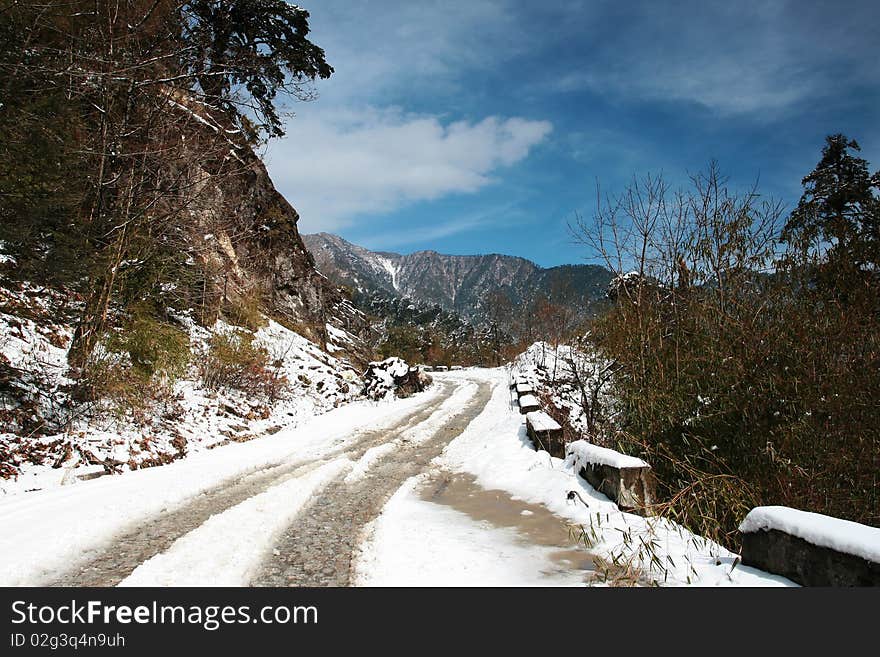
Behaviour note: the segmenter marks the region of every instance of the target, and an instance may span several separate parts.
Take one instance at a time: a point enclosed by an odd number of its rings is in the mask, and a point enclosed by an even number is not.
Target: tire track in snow
[[[354,477],[340,477],[318,492],[311,503],[283,533],[251,582],[255,586],[345,586],[349,584],[353,551],[363,526],[376,518],[391,495],[411,477],[424,470],[449,442],[461,433],[484,409],[491,396],[492,384],[480,381],[473,393],[465,394],[469,399],[455,411],[437,411],[437,417],[396,436],[388,435],[382,443],[398,442],[399,448],[393,451],[375,450],[361,464],[363,472]]]
[[[234,507],[212,517],[196,529],[180,538],[166,551],[153,557],[139,566],[119,586],[242,586],[247,584],[263,553],[270,548],[275,534],[280,533],[306,504],[314,492],[351,466],[351,461],[344,457],[339,457],[302,476],[292,478],[248,499]]]
[[[366,451],[380,443],[393,439],[430,418],[455,392],[455,386],[441,381],[442,392],[424,405],[406,414],[391,424],[380,429],[359,430],[353,443],[332,449],[321,458],[279,464],[260,471],[239,476],[197,496],[183,506],[146,520],[114,538],[111,542],[92,551],[74,567],[46,584],[50,586],[77,587],[115,586],[132,573],[138,566],[170,548],[179,538],[196,529],[211,518],[289,479],[302,476],[342,455],[354,460],[361,458]]]

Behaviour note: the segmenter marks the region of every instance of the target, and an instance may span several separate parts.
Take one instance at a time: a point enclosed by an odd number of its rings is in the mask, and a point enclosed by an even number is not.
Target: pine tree
[[[309,100],[313,95],[307,84],[317,78],[329,78],[334,69],[325,61],[324,51],[307,39],[309,12],[282,0],[237,0],[233,2],[217,2],[213,0],[191,0],[182,4],[185,50],[191,68],[208,103],[247,120],[246,113],[252,113],[259,122],[258,127],[274,138],[285,134],[275,101],[279,90],[299,100]]]
[[[880,189],[880,173],[869,174],[867,161],[853,154],[861,150],[858,143],[842,134],[827,136],[821,159],[815,169],[803,179],[804,192],[798,205],[792,213],[782,233],[782,239],[803,256],[818,258],[824,254],[821,270],[828,276],[838,280],[835,285],[865,269],[876,269],[880,264],[880,198],[874,193]]]

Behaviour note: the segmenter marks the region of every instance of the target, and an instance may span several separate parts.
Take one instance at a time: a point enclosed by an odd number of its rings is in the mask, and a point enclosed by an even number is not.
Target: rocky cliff
[[[189,251],[203,273],[202,305],[210,310],[205,323],[234,307],[246,306],[259,310],[296,330],[300,334],[333,351],[345,350],[360,365],[370,359],[363,341],[369,330],[365,317],[335,285],[317,270],[313,256],[306,247],[297,229],[299,215],[292,205],[277,191],[262,161],[247,144],[230,141],[230,156],[235,160],[232,173],[216,174],[215,167],[204,165],[198,173],[196,199],[188,213],[192,221],[184,222]],[[328,324],[349,334],[344,340]]]

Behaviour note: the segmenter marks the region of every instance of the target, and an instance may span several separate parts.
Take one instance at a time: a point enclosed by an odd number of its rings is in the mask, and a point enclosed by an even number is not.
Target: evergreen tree
[[[858,143],[841,134],[827,136],[821,159],[815,169],[802,180],[805,191],[783,230],[782,239],[794,247],[796,253],[813,258],[825,255],[822,271],[840,281],[866,268],[876,269],[880,264],[880,200],[875,193],[880,187],[880,173],[869,174],[867,161],[853,154],[860,150]]]
[[[252,111],[259,121],[259,127],[271,136],[281,136],[285,133],[274,101],[279,90],[301,100],[309,100],[312,94],[306,85],[317,78],[328,78],[334,70],[325,60],[324,51],[306,38],[309,32],[308,12],[283,0],[191,0],[182,5],[184,36],[191,67],[208,103],[247,119],[242,113],[242,108]],[[247,91],[243,99],[235,93],[240,89]]]
[[[206,173],[216,179],[238,175],[245,164],[229,152],[252,144],[258,137],[283,135],[278,96],[286,93],[299,100],[310,98],[308,83],[333,73],[321,49],[307,40],[309,13],[282,0],[67,0],[43,3],[13,3],[0,13],[0,160],[0,240],[11,243],[13,256],[25,255],[32,273],[48,262],[61,274],[52,278],[78,283],[86,297],[67,357],[74,372],[82,371],[110,321],[113,308],[124,311],[128,301],[143,298],[179,259],[184,232],[179,220],[198,203],[201,176]]]

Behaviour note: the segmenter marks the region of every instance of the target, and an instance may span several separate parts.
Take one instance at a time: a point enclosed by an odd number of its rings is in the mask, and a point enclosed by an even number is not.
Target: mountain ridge
[[[424,250],[403,254],[387,251],[372,251],[334,234],[323,232],[303,235],[303,241],[314,257],[317,268],[334,283],[350,288],[354,297],[374,298],[378,296],[402,297],[426,304],[436,304],[445,310],[455,312],[473,323],[482,323],[506,307],[508,314],[518,308],[528,307],[543,299],[566,306],[582,319],[592,316],[605,294],[612,273],[598,265],[568,264],[545,268],[526,258],[498,253],[463,255],[442,254],[434,250]]]

